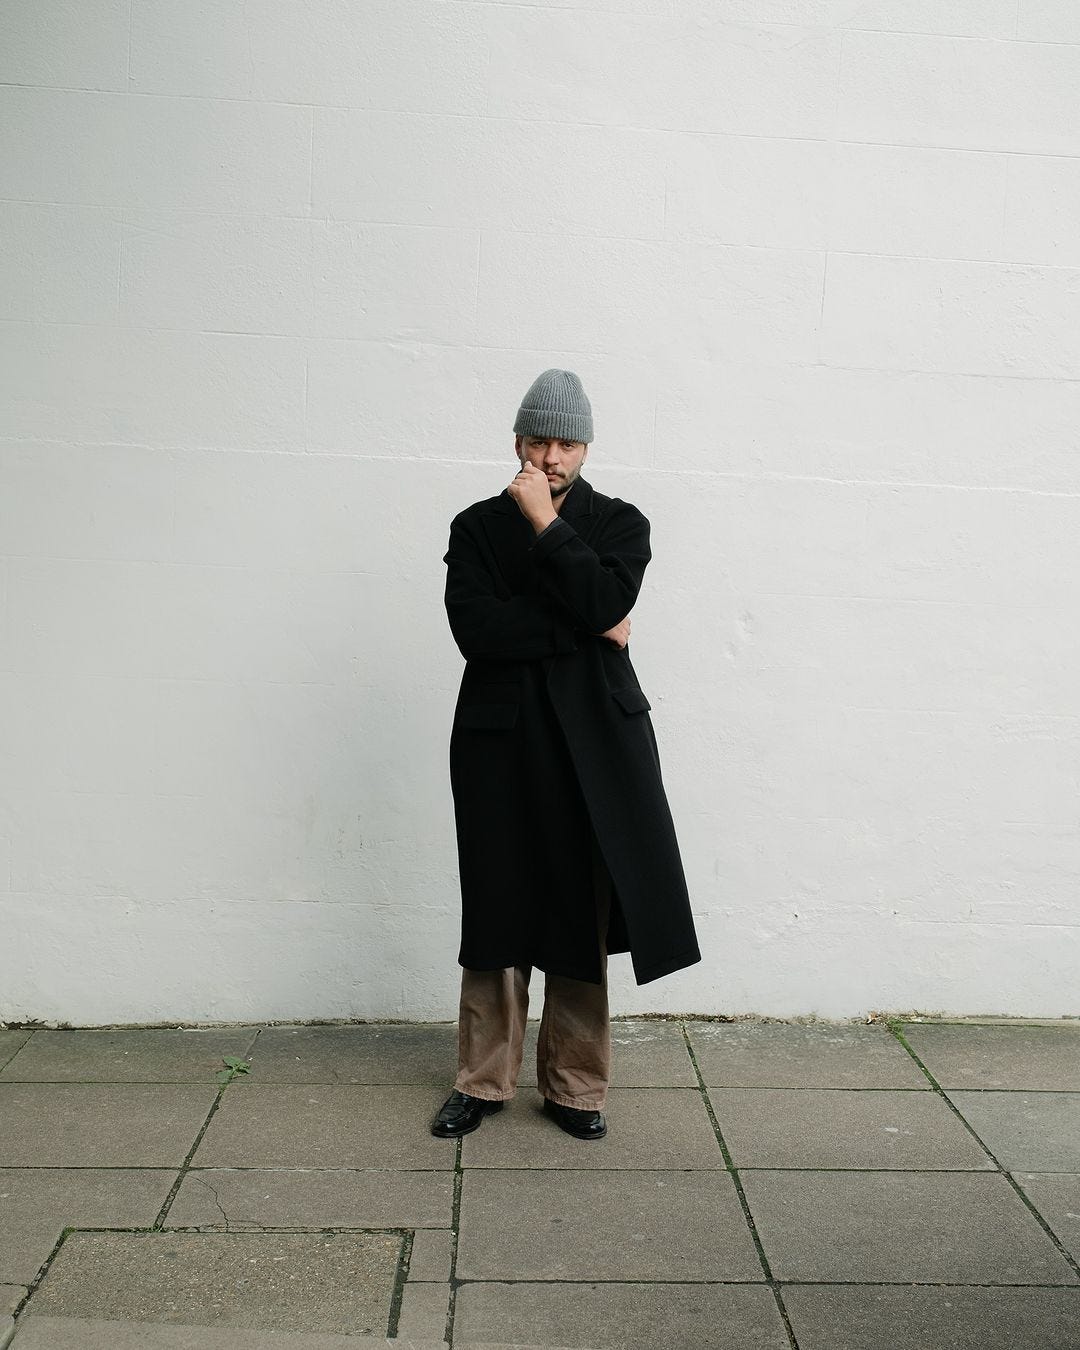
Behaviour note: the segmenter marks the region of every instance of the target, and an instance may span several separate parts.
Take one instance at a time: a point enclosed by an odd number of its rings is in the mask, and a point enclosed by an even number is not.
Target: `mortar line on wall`
[[[665,477],[714,479],[717,483],[786,484],[809,484],[861,489],[869,487],[892,491],[899,489],[964,492],[1072,500],[1080,496],[1077,492],[1004,484],[991,485],[899,480],[836,478],[820,475],[705,470],[688,467],[665,468],[610,461],[603,468],[628,474],[655,473]],[[343,460],[357,463],[420,464],[432,468],[485,467],[495,469],[500,467],[496,460],[461,457],[447,458],[405,454],[383,455],[359,455],[325,449],[306,451],[271,448],[252,449],[235,445],[186,444],[80,440],[74,441],[61,438],[0,435],[0,445],[51,445],[89,453],[103,449],[129,450],[149,453],[170,452],[266,456],[271,458],[312,457]],[[101,562],[170,562],[160,558],[83,557],[50,553],[50,560]],[[388,573],[361,569],[328,569],[354,575],[384,576]],[[247,564],[239,563],[190,562],[185,565],[244,568]],[[42,555],[6,550],[1,556],[15,558],[36,558]],[[304,569],[279,568],[270,570],[291,572]]]
[[[907,30],[888,28],[875,28],[849,24],[837,30],[843,32],[880,34],[888,37],[903,36],[950,39],[959,38],[984,42],[1012,43],[1014,38],[1005,36],[998,37],[946,32],[935,30]],[[532,0],[473,0],[476,4],[490,8],[505,8],[514,12],[525,9],[546,10],[564,17],[567,11],[565,6]],[[754,29],[789,28],[803,30],[809,27],[817,30],[824,26],[793,20],[771,19],[765,22],[754,23]],[[588,13],[626,20],[627,10],[590,7]],[[669,0],[667,13],[655,17],[667,19],[677,17],[676,0]],[[1048,41],[1026,40],[1037,45],[1076,45],[1070,42],[1057,43]],[[1017,20],[1014,31],[1019,34],[1019,6],[1023,0],[1017,0]],[[747,26],[736,20],[729,26]]]
[[[89,322],[0,318],[0,325],[47,330],[51,329],[92,330],[123,333],[176,335],[186,339],[233,337],[289,343],[354,343],[393,348],[431,349],[459,352],[495,352],[519,357],[531,352],[548,353],[548,347],[508,347],[503,345],[462,342],[442,342],[432,339],[415,340],[395,335],[306,334],[302,332],[279,332],[256,329],[241,330],[209,327],[177,327],[165,325],[126,324],[120,327]],[[931,379],[972,380],[1059,385],[1080,384],[1080,375],[1053,374],[1047,375],[939,368],[860,366],[841,362],[805,361],[772,362],[775,369],[840,371],[873,376],[876,380],[914,376]],[[980,264],[980,260],[956,260],[890,256],[893,260],[917,262],[963,262],[996,267],[1037,266],[1048,272],[1080,273],[1079,267],[1015,262],[999,262]],[[567,354],[588,359],[625,360],[628,354],[617,348],[564,349]],[[686,356],[688,364],[716,365],[716,358]],[[807,249],[800,252],[820,254],[821,249]],[[886,255],[845,255],[852,256],[880,257]],[[6,436],[1,439],[27,439]],[[744,360],[742,366],[753,364]]]
[[[416,111],[370,105],[321,103],[316,105],[307,101],[141,90],[94,89],[83,87],[0,80],[0,88],[16,88],[34,91],[219,103],[236,103],[262,107],[310,108],[317,107],[331,111],[401,116],[486,121],[564,128],[670,134],[697,137],[724,137],[732,139],[778,141],[829,145],[834,144],[976,154],[1011,154],[1042,158],[1077,159],[1080,155],[985,146],[927,144],[914,141],[861,141],[824,134],[820,136],[783,135],[736,130],[726,131],[704,126],[664,126],[653,123],[616,123],[547,117],[524,118],[519,115],[446,111]],[[1019,45],[1076,47],[1074,42],[1053,43],[1028,40],[970,38],[971,41],[994,41],[1001,45]],[[890,36],[905,36],[890,30],[864,30],[888,32]]]
[[[826,247],[816,244],[797,245],[758,243],[748,240],[730,240],[715,236],[684,236],[607,234],[590,231],[545,230],[494,227],[494,232],[529,239],[562,240],[568,237],[584,242],[638,244],[667,248],[674,245],[690,245],[705,250],[740,250],[750,252],[819,255],[828,252],[838,256],[879,261],[995,268],[1034,268],[1044,272],[1079,272],[1080,263],[1060,263],[1042,259],[906,253]],[[109,212],[119,211],[125,217],[138,210],[153,214],[174,214],[243,223],[254,215],[260,220],[316,224],[310,213],[263,212],[240,209],[219,210],[172,206],[130,208],[110,203],[0,196],[0,203]],[[124,325],[132,330],[192,333],[233,333],[243,335],[334,341],[411,341],[423,346],[459,347],[463,344],[424,339],[339,334],[277,333],[262,329],[236,330],[205,328],[177,328],[159,325]],[[346,213],[334,215],[334,223],[349,224],[364,228],[409,231],[436,231],[468,233],[475,227],[471,223],[443,224],[419,221],[381,220]],[[99,323],[68,320],[25,319],[3,317],[0,322],[9,324],[32,323],[49,327],[101,327]],[[1014,376],[1007,373],[928,371],[898,369],[908,373],[963,374],[985,378],[1039,378],[1061,380],[1080,378],[1065,376]],[[880,373],[881,367],[853,367]]]

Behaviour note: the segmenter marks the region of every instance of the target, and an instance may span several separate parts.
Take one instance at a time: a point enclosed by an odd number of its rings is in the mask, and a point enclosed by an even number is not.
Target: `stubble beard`
[[[549,479],[549,486],[551,493],[553,499],[565,494],[577,479],[580,473],[579,467],[568,480],[564,482],[560,480],[553,484]]]

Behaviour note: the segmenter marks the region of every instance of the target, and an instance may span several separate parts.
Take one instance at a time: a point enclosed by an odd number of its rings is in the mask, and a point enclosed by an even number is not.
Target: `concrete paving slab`
[[[0,1082],[0,1166],[95,1167],[148,1167],[179,1166],[187,1155],[217,1095],[217,1084],[150,1084],[36,1083]]]
[[[14,1284],[0,1284],[0,1314],[7,1315],[13,1314],[15,1309],[26,1296],[27,1286]]]
[[[1034,1093],[950,1090],[948,1095],[1003,1167],[1010,1171],[1021,1169],[1035,1171],[1080,1172],[1080,1093],[1038,1092]]]
[[[897,1039],[879,1024],[795,1024],[740,1022],[732,1023],[687,1023],[687,1030],[704,1081],[708,1086],[812,1088],[908,1088],[932,1090],[925,1076]]]
[[[729,1173],[710,1171],[635,1171],[631,1172],[468,1170],[463,1180],[457,1278],[471,1280],[618,1280],[627,1281],[760,1280],[765,1278]]]
[[[544,1346],[553,1341],[576,1350],[640,1350],[644,1347],[662,1347],[666,1350],[788,1350],[789,1342],[774,1298],[767,1286],[730,1284],[599,1283],[564,1286],[541,1283],[467,1283],[458,1290],[455,1321],[455,1346],[461,1348],[499,1340],[516,1344],[530,1339]],[[844,1342],[838,1340],[829,1350],[838,1350]]]
[[[1014,1179],[1071,1256],[1080,1263],[1080,1174],[1044,1174],[1016,1172]]]
[[[649,1088],[645,1089],[611,1089],[605,1110],[609,1133],[603,1140],[583,1141],[566,1134],[543,1110],[543,1098],[534,1090],[519,1094],[502,1112],[486,1120],[480,1129],[463,1138],[462,1162],[465,1167],[488,1168],[654,1169],[673,1168],[724,1169],[725,1163],[699,1090]]]
[[[421,1229],[414,1232],[408,1275],[410,1281],[449,1281],[451,1277],[452,1251],[452,1233],[445,1229]]]
[[[222,1057],[226,1055],[244,1056],[256,1036],[256,1027],[183,1029],[177,1028],[39,1030],[0,1072],[0,1081],[159,1082],[196,1081],[216,1084],[215,1073],[223,1068]]]
[[[251,1052],[251,1081],[255,1083],[364,1084],[436,1086],[449,1091],[457,1071],[457,1032],[454,1024],[360,1024],[344,1026],[275,1026],[262,1029]]]
[[[192,1161],[198,1167],[288,1167],[453,1169],[456,1141],[433,1138],[429,1127],[445,1095],[439,1088],[395,1086],[258,1084],[237,1081],[230,1085]]]
[[[902,1030],[906,1039],[938,1083],[945,1088],[978,1088],[1023,1090],[1080,1091],[1080,1021],[1045,1025],[903,1023]]]
[[[76,1233],[68,1235],[27,1306],[35,1315],[70,1316],[214,1326],[386,1336],[403,1239],[397,1234],[320,1232],[300,1233],[188,1234],[157,1232],[153,1233]]]
[[[18,1029],[0,1029],[0,1066],[6,1064],[26,1043],[34,1033],[30,1030]]]
[[[612,1058],[611,1086],[619,1088],[642,1087],[696,1088],[699,1083],[679,1024],[667,1022],[627,1021],[614,1020],[611,1024]]]
[[[152,1225],[176,1177],[176,1170],[79,1169],[0,1169],[0,1279],[27,1285],[34,1281],[65,1227],[128,1227]]]
[[[922,1168],[996,1170],[995,1165],[939,1094],[900,1090],[857,1089],[755,1089],[709,1088],[707,1093],[736,1167],[857,1168]]]
[[[1076,1274],[1001,1174],[920,1172],[784,1171],[761,1169],[739,1173],[758,1236],[777,1280],[1030,1284],[1078,1284]]]
[[[238,1230],[262,1227],[448,1228],[452,1221],[453,1173],[444,1170],[416,1172],[288,1169],[192,1169],[186,1176],[165,1220],[165,1228],[194,1227]]]
[[[1080,1350],[1080,1289],[981,1288],[929,1285],[916,1288],[857,1285],[849,1286],[784,1287],[782,1294],[800,1350],[933,1350]]]
[[[14,1350],[368,1350],[375,1347],[394,1347],[398,1350],[447,1350],[445,1342],[408,1339],[281,1331],[262,1331],[237,1328],[216,1328],[98,1319],[66,1318],[32,1315],[20,1320],[17,1338],[13,1343]]]
[[[450,1287],[449,1282],[417,1282],[410,1279],[405,1285],[399,1315],[398,1334],[416,1339],[434,1338],[445,1335],[449,1309]]]

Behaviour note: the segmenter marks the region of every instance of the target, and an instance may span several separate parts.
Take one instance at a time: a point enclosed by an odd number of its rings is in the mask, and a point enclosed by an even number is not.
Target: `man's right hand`
[[[627,616],[616,625],[598,635],[611,641],[620,649],[626,647],[630,633],[630,620]]]

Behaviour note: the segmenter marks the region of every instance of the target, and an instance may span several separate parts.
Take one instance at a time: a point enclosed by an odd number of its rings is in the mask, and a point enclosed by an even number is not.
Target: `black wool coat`
[[[460,965],[478,971],[522,964],[598,984],[603,977],[594,903],[593,850],[597,845],[613,884],[612,915],[606,943],[608,952],[630,951],[637,984],[646,983],[701,960],[677,839],[664,787],[650,710],[626,649],[598,636],[631,613],[651,554],[649,521],[633,504],[601,494],[580,476],[566,494],[558,519],[539,537],[507,491],[462,510],[451,523],[446,563],[445,604],[453,637],[466,661],[450,736],[450,767],[462,902]]]

